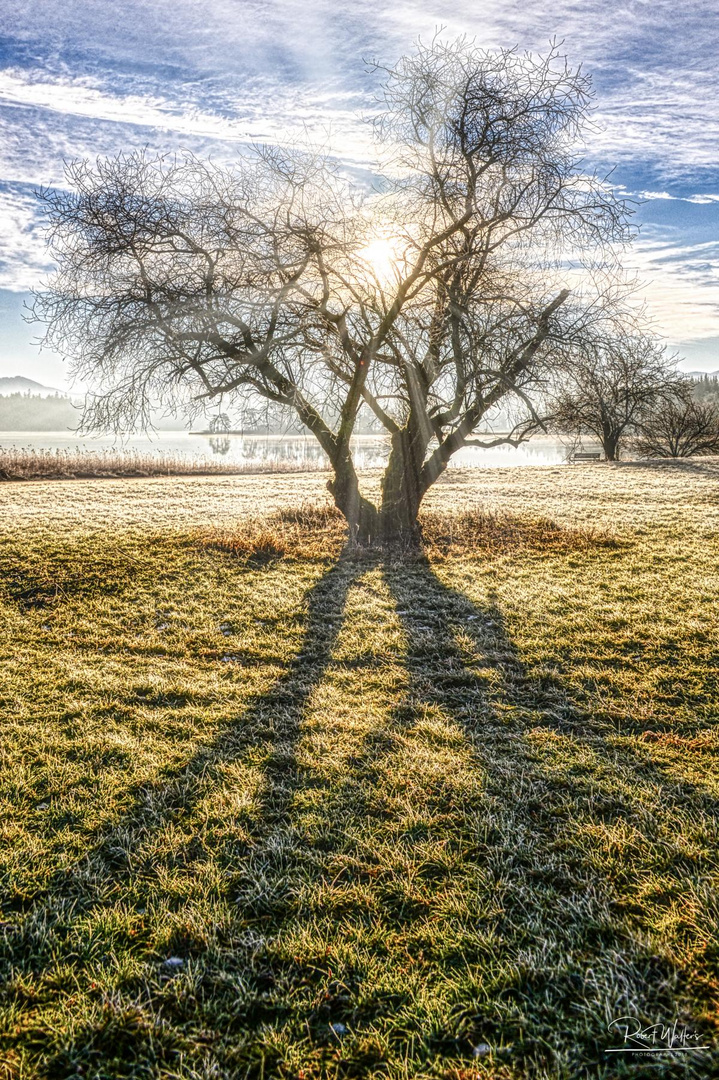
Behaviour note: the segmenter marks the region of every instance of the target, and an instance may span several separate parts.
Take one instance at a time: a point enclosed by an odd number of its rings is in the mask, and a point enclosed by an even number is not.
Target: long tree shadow
[[[644,809],[623,786],[610,781],[615,759],[605,729],[574,703],[558,683],[533,679],[513,646],[496,595],[480,606],[441,582],[426,563],[386,560],[383,569],[408,646],[396,652],[386,695],[393,708],[370,725],[350,713],[344,723],[348,770],[319,766],[301,778],[302,793],[314,786],[312,803],[300,799],[243,866],[234,883],[256,942],[252,963],[242,962],[243,992],[233,1004],[231,1024],[247,1076],[260,1076],[267,1061],[282,1076],[281,1044],[299,1045],[332,1075],[362,1076],[388,1067],[386,1051],[368,1033],[380,1032],[417,1075],[458,1075],[477,1046],[496,1050],[496,1075],[541,1076],[639,1075],[656,1066],[627,1066],[603,1054],[611,1039],[608,1022],[621,1015],[674,1017],[682,996],[681,973],[634,920],[621,891],[642,852],[631,848],[615,859],[594,857],[606,826],[646,827]],[[380,666],[363,666],[361,651],[351,666],[359,699]],[[688,1075],[706,1076],[707,1058],[687,1063]],[[321,722],[324,741],[339,721],[328,714]],[[338,1028],[357,1040],[343,1050],[334,1032]],[[339,681],[344,660],[334,665],[330,678]]]
[[[385,560],[383,571],[406,637],[406,652],[398,651],[385,696],[395,707],[353,743],[346,773],[308,769],[298,745],[311,697],[332,666],[350,588],[377,563],[345,557],[310,591],[303,644],[282,676],[151,798],[141,797],[130,815],[27,918],[23,935],[7,936],[3,961],[21,972],[36,972],[68,959],[76,972],[85,962],[78,922],[122,901],[138,902],[150,878],[162,895],[168,859],[192,876],[206,857],[195,811],[226,788],[226,767],[251,759],[262,782],[254,800],[223,833],[228,808],[218,804],[212,859],[234,913],[219,947],[177,941],[172,952],[198,961],[185,999],[163,984],[144,989],[149,1016],[162,1015],[164,1028],[133,1027],[126,1017],[91,1015],[75,1034],[77,1053],[60,1037],[48,1043],[51,1076],[69,1076],[76,1061],[107,1064],[123,1039],[128,1067],[146,1068],[150,1058],[175,1069],[183,1031],[226,1033],[222,1075],[281,1076],[277,1038],[284,1032],[339,1069],[337,1026],[362,1033],[382,1030],[405,1047],[418,1076],[433,1055],[456,1060],[489,1043],[498,1050],[496,1075],[529,1076],[641,1075],[646,1066],[604,1065],[608,1021],[625,1012],[674,1019],[681,973],[638,931],[613,873],[631,874],[635,849],[613,862],[593,859],[594,828],[617,823],[646,826],[625,787],[599,782],[614,766],[606,731],[573,702],[558,683],[534,680],[513,645],[495,595],[480,606],[442,583],[426,562]],[[363,1047],[339,1075],[361,1076],[384,1067],[383,1050]],[[353,699],[382,667],[378,656],[372,666],[351,666]],[[181,839],[159,861],[151,841],[169,824]],[[119,996],[133,1007],[142,984],[129,980]],[[447,1005],[440,1024],[435,1005],[421,1013],[433,993]],[[337,718],[329,714],[317,719],[324,739]],[[710,1074],[705,1058],[696,1071],[692,1077]],[[339,693],[349,685],[332,669]],[[314,784],[312,807],[302,801]],[[355,718],[345,717],[349,737]]]
[[[0,949],[0,962],[6,974],[11,970],[42,971],[56,955],[55,933],[65,938],[70,927],[96,907],[114,903],[122,886],[138,880],[145,886],[160,870],[150,842],[166,825],[191,816],[193,809],[211,790],[216,773],[251,752],[254,762],[261,762],[261,787],[245,819],[243,852],[235,846],[232,858],[251,857],[283,829],[298,776],[295,748],[305,707],[315,687],[320,683],[342,625],[346,597],[357,576],[366,570],[367,561],[359,561],[350,553],[344,553],[306,595],[307,610],[301,646],[286,669],[267,692],[248,702],[241,714],[224,725],[214,740],[204,744],[188,762],[153,785],[144,784],[135,794],[133,805],[120,822],[103,835],[75,866],[58,872],[41,891],[19,906],[24,918],[8,925]]]
[[[407,667],[410,679],[401,723],[433,707],[462,728],[483,775],[482,809],[457,806],[457,815],[475,821],[474,857],[495,883],[500,910],[491,930],[502,964],[512,972],[502,993],[469,1021],[473,1038],[513,1047],[512,1058],[532,1075],[598,1075],[637,1075],[657,1064],[628,1066],[603,1052],[612,1041],[606,1025],[620,1014],[641,1016],[648,1022],[677,1015],[677,1006],[702,1014],[686,975],[641,921],[641,913],[627,894],[639,875],[672,877],[677,889],[702,876],[696,864],[666,859],[663,824],[672,827],[672,807],[686,807],[687,785],[677,785],[661,769],[629,755],[624,770],[631,783],[619,779],[618,756],[605,727],[575,703],[557,680],[532,678],[512,643],[496,596],[490,591],[483,607],[443,583],[424,560],[401,564],[388,559],[384,573],[408,638]],[[641,786],[648,783],[666,793],[667,822],[659,823],[642,803]],[[708,1057],[685,1055],[690,1061],[669,1064],[661,1075],[707,1075]],[[633,836],[624,853],[599,850],[613,833]],[[468,945],[460,960],[486,966],[487,956]],[[716,812],[716,802],[697,790],[698,804]],[[466,1016],[478,1010],[467,1000]]]
[[[410,641],[408,664],[415,690],[423,686],[453,709],[453,716],[467,725],[467,733],[472,737],[493,732],[514,743],[514,736],[532,730],[550,732],[587,746],[610,762],[617,758],[607,736],[636,735],[644,725],[627,718],[622,731],[595,715],[585,694],[583,701],[576,700],[557,676],[544,672],[539,676],[528,670],[512,640],[495,590],[489,589],[485,606],[478,606],[468,596],[443,583],[426,561],[418,560],[408,564],[386,562],[385,573]],[[702,787],[687,780],[670,777],[663,763],[651,761],[634,746],[622,745],[624,756],[633,758],[644,779],[654,780],[683,802],[689,795],[703,804],[707,810],[719,812],[717,801]],[[483,705],[478,714],[474,707],[478,702]],[[467,643],[475,656],[467,656]]]

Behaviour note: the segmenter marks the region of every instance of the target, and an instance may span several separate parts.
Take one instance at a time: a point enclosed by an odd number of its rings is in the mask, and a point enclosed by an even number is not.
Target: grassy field
[[[451,471],[432,493],[426,509],[427,559],[406,560],[342,554],[342,531],[319,476],[226,477],[18,484],[0,490],[1,649],[0,872],[0,1077],[171,1078],[534,1078],[719,1076],[718,720],[719,463],[697,463]],[[643,1024],[677,1025],[709,1049],[651,1055],[606,1053],[625,1044],[610,1022],[627,1014]]]

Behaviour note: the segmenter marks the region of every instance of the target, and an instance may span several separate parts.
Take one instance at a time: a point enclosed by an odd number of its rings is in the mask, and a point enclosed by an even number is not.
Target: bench
[[[572,455],[572,461],[596,461],[601,460],[601,451],[596,451],[594,452],[577,452]]]

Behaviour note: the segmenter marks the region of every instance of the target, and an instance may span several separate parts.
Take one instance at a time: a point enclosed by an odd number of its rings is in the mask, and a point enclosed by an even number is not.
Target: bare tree
[[[649,335],[617,329],[586,339],[573,342],[566,351],[555,380],[555,388],[548,404],[552,427],[561,434],[577,437],[591,435],[602,445],[607,461],[618,460],[625,440],[636,432],[646,415],[677,387],[676,373],[664,350]]]
[[[152,404],[183,399],[189,408],[218,395],[256,395],[294,411],[321,444],[334,470],[330,488],[357,541],[418,540],[417,515],[421,500],[457,450],[469,444],[483,418],[509,394],[530,406],[529,391],[552,344],[562,340],[569,257],[601,252],[627,236],[627,210],[602,181],[581,171],[576,146],[592,100],[588,78],[570,69],[555,47],[542,59],[507,51],[487,52],[462,39],[449,45],[436,40],[383,73],[382,109],[375,126],[383,175],[376,191],[361,191],[326,154],[259,148],[228,172],[188,156],[167,162],[134,155],[68,166],[69,191],[43,191],[58,270],[48,288],[36,298],[36,315],[48,322],[47,343],[73,358],[76,372],[101,387],[86,409],[86,426],[124,428],[148,420]],[[357,418],[367,408],[389,433],[391,447],[379,508],[362,497],[350,447]]]
[[[662,396],[639,425],[638,434],[634,442],[634,448],[642,457],[667,458],[681,458],[702,455],[719,454],[719,405],[699,402],[693,398],[693,387],[689,382],[679,385],[673,394]]]

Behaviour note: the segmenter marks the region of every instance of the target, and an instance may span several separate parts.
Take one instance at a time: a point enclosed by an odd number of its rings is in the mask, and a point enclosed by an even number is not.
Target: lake
[[[153,436],[135,435],[122,438],[109,436],[80,438],[67,431],[63,432],[0,432],[0,448],[48,449],[100,451],[114,449],[135,450],[144,453],[180,454],[191,460],[223,460],[233,464],[265,464],[319,467],[325,457],[315,439],[308,435],[195,435],[186,431],[160,432]],[[455,467],[476,467],[557,465],[566,462],[567,447],[557,440],[545,438],[535,438],[515,448],[507,445],[487,449],[466,448],[455,455],[451,461]],[[387,459],[389,441],[381,436],[361,435],[354,438],[352,442],[357,468],[381,467]]]

